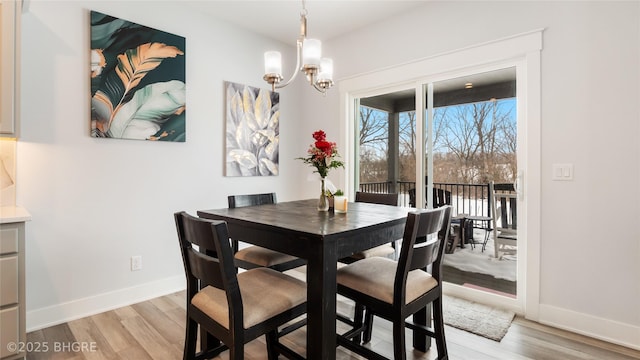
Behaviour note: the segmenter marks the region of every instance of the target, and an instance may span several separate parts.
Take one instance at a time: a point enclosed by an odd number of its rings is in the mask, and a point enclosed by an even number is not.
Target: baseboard
[[[26,327],[28,332],[56,325],[122,307],[183,290],[186,288],[185,276],[176,276],[160,280],[114,291],[71,301],[38,309],[27,311],[26,316]]]
[[[538,322],[547,325],[601,340],[633,349],[640,350],[640,344],[637,340],[640,339],[640,326],[637,326],[594,316],[569,310],[548,305],[540,304]]]

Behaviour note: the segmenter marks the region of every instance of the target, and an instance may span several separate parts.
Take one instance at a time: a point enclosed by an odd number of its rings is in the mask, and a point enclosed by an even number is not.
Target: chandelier
[[[268,51],[264,53],[265,67],[265,74],[263,78],[267,83],[271,84],[273,92],[277,88],[282,88],[290,84],[296,77],[299,71],[305,73],[307,79],[310,85],[323,94],[333,85],[333,60],[329,58],[321,58],[321,41],[316,39],[307,39],[307,21],[306,17],[307,13],[304,0],[302,0],[302,9],[300,13],[300,36],[297,40],[297,57],[296,66],[292,76],[286,83],[280,84],[283,79],[282,74],[282,70],[281,53],[277,51]]]

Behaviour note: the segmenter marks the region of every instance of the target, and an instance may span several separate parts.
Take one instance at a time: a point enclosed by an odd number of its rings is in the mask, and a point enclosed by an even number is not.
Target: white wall
[[[300,103],[308,87],[297,89],[295,84],[281,91],[280,175],[272,177],[224,178],[224,81],[232,81],[264,88],[262,53],[269,48],[281,49],[286,57],[296,57],[292,45],[275,42],[168,2],[133,2],[31,1],[28,13],[23,16],[22,135],[18,145],[18,182],[17,203],[28,209],[34,219],[27,224],[27,326],[30,330],[184,288],[184,276],[173,218],[174,211],[226,207],[228,194],[275,191],[280,201],[297,199],[305,195],[306,183],[298,180],[307,169],[294,157],[305,155],[311,139],[299,136],[301,123],[305,121]],[[90,138],[89,13],[91,9],[186,37],[187,139],[186,143],[164,143]],[[131,272],[129,263],[131,255],[143,255],[143,271]]]
[[[281,201],[317,195],[316,185],[305,181],[310,170],[292,158],[304,155],[312,131],[322,127],[334,140],[342,127],[337,90],[322,98],[301,82],[283,90],[280,154],[281,176],[270,178],[223,178],[224,79],[262,87],[262,52],[269,47],[288,47],[166,2],[154,2],[153,11],[148,12],[148,2],[32,1],[23,21],[22,137],[18,145],[17,203],[27,208],[34,217],[27,227],[27,320],[29,330],[173,290],[183,286],[183,276],[172,217],[173,211],[225,207],[228,193],[276,191]],[[593,323],[629,329],[632,337],[640,332],[640,312],[637,307],[640,291],[640,230],[634,226],[640,218],[640,107],[640,5],[636,2],[427,2],[423,8],[324,43],[326,53],[334,58],[338,79],[545,27],[542,57],[542,198],[540,320],[605,338],[608,333],[592,333]],[[97,10],[187,37],[187,142],[167,144],[89,138],[89,9]],[[574,163],[575,182],[550,182],[552,163]],[[139,272],[129,272],[129,257],[142,254],[145,268]],[[329,176],[340,184],[340,171]]]
[[[338,79],[373,71],[538,29],[544,28],[541,62],[541,204],[540,321],[630,346],[640,348],[640,311],[637,306],[640,295],[640,228],[635,226],[640,218],[640,106],[638,100],[640,93],[640,2],[445,2],[430,2],[411,12],[325,43],[325,51],[333,56]],[[553,163],[574,163],[575,176],[574,182],[551,182],[551,171]],[[314,108],[314,122],[330,119],[339,127],[339,97],[332,94],[333,106]]]

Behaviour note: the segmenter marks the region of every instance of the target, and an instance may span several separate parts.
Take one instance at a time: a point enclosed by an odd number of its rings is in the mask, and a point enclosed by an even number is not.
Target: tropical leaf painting
[[[280,117],[278,93],[231,82],[226,82],[226,176],[268,176],[279,175],[279,123]]]
[[[185,38],[97,12],[91,11],[91,137],[185,142],[186,99],[185,74]]]

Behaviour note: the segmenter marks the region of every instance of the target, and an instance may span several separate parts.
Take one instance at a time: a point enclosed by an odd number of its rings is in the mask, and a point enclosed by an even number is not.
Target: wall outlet
[[[131,259],[131,271],[137,271],[142,269],[142,256],[132,256]]]

